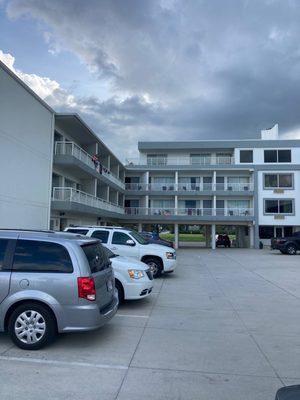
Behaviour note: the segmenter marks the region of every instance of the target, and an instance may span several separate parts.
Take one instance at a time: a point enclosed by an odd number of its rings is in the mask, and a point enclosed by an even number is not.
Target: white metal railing
[[[253,208],[190,208],[162,208],[130,207],[125,207],[125,214],[130,215],[138,215],[161,216],[220,216],[224,216],[228,217],[233,216],[253,216]]]
[[[54,151],[55,155],[69,155],[73,156],[101,174],[124,189],[125,185],[118,177],[107,168],[99,163],[98,164],[94,162],[92,156],[75,143],[71,142],[55,141],[55,147]]]
[[[216,184],[210,183],[201,182],[197,183],[177,183],[179,184],[171,183],[153,183],[149,184],[143,183],[125,183],[125,190],[140,191],[167,191],[165,192],[174,191],[200,192],[203,191],[236,191],[240,192],[247,191],[253,191],[254,187],[253,183],[214,183]]]
[[[118,213],[124,214],[124,208],[84,192],[70,187],[53,187],[52,200],[56,201],[71,202],[82,204],[95,208]]]
[[[131,166],[140,165],[154,167],[174,166],[181,165],[193,165],[197,166],[206,165],[231,165],[235,163],[234,157],[230,156],[215,156],[211,156],[195,157],[148,157],[145,159],[135,158],[131,158],[126,160],[126,165]]]

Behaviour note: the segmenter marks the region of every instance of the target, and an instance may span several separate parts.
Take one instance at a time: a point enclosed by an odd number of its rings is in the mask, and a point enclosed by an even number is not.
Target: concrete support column
[[[217,225],[213,224],[211,226],[211,248],[214,250],[216,247],[216,242],[215,238],[216,232],[216,226]]]
[[[174,232],[175,236],[174,241],[175,249],[178,249],[179,245],[179,231],[178,224],[174,224]]]
[[[109,154],[107,157],[107,167],[109,171],[111,167],[111,158]]]
[[[149,171],[146,171],[145,176],[145,180],[146,188],[144,189],[149,190]],[[148,205],[147,206],[148,208]]]
[[[110,195],[110,189],[108,185],[107,188],[107,199],[106,199],[109,203]]]
[[[210,225],[206,225],[205,228],[205,237],[206,245],[204,245],[208,248],[210,247],[211,241],[210,237],[211,235],[211,227]]]
[[[145,215],[146,215],[150,214],[149,209],[149,197],[147,194],[145,197],[145,206],[146,210],[145,211]]]
[[[250,248],[254,248],[254,227],[255,226],[251,225],[249,227],[249,240]]]
[[[138,223],[138,231],[141,232],[142,230],[142,223]]]
[[[216,214],[216,197],[214,194],[213,199],[213,210],[212,215],[215,216]]]
[[[178,171],[175,171],[175,190],[178,190]]]
[[[216,190],[216,171],[213,171],[212,187],[212,190]]]
[[[175,210],[174,214],[177,215],[178,213],[178,197],[179,196],[175,195],[175,199],[174,206]]]

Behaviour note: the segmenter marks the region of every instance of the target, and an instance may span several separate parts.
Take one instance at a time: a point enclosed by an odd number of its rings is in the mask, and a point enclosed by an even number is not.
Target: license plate
[[[113,285],[112,280],[108,280],[107,283],[107,287],[108,291],[112,291],[113,287]]]

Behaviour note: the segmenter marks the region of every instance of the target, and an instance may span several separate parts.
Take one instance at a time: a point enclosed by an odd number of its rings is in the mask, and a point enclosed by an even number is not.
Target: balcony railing
[[[201,157],[148,157],[147,159],[133,158],[126,160],[126,166],[143,166],[156,167],[175,166],[192,165],[196,166],[225,165],[231,165],[235,163],[234,157],[230,156],[205,156]]]
[[[156,208],[134,207],[125,207],[125,214],[130,215],[166,216],[222,216],[226,217],[245,216],[253,216],[253,208],[190,208]]]
[[[120,206],[116,205],[94,196],[79,190],[73,188],[67,187],[54,187],[53,190],[52,200],[66,202],[77,203],[89,206],[95,208],[108,211],[117,213],[124,214],[124,208]]]
[[[107,168],[99,163],[98,165],[93,161],[92,156],[75,143],[73,142],[61,142],[57,141],[55,144],[55,149],[54,151],[55,155],[69,155],[73,156],[91,168],[95,170],[100,174],[106,177],[111,181],[122,187],[124,190],[124,183],[113,173]]]
[[[177,183],[179,184],[171,183],[153,183],[149,184],[143,183],[125,183],[125,190],[140,191],[164,191],[168,192],[179,191],[193,192],[210,191],[235,191],[240,192],[249,191],[253,191],[254,187],[254,183],[226,183],[228,184],[220,183],[199,183]]]

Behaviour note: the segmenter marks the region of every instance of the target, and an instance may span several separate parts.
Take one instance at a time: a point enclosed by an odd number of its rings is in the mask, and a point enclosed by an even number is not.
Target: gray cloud
[[[30,17],[43,22],[50,31],[49,47],[71,51],[95,74],[95,83],[100,89],[102,80],[109,81],[111,85],[111,98],[104,102],[97,97],[77,99],[80,109],[95,128],[101,129],[105,138],[125,145],[140,139],[159,139],[256,137],[260,130],[278,122],[282,133],[297,129],[300,124],[299,106],[300,102],[300,3],[295,0],[223,0],[179,0],[169,1],[147,0],[90,0],[86,2],[79,0],[8,0],[7,13],[10,18]],[[121,139],[128,136],[128,141]]]

